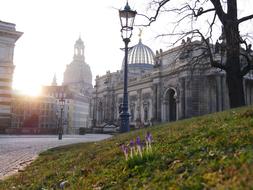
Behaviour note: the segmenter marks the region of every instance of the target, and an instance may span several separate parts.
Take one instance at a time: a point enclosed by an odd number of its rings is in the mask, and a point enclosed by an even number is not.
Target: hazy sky
[[[117,8],[123,8],[126,2],[125,0],[98,0],[100,1],[88,0],[0,0],[0,20],[8,22],[15,23],[18,31],[24,32],[23,36],[17,41],[14,54],[14,64],[16,65],[13,84],[14,89],[18,89],[28,92],[33,92],[38,90],[41,85],[46,85],[51,84],[54,73],[56,73],[58,84],[62,83],[63,73],[67,65],[72,61],[74,50],[74,44],[80,35],[85,45],[85,58],[91,69],[94,81],[96,75],[104,75],[108,70],[115,71],[120,69],[124,53],[119,49],[124,46],[120,33],[120,26]],[[161,43],[161,39],[155,41],[155,36],[162,31],[168,29],[163,25],[156,23],[151,27],[144,29],[143,36],[143,42],[154,50],[167,46]],[[147,0],[129,0],[130,8],[135,9],[139,12],[140,9],[144,10],[147,6]],[[138,43],[138,34],[139,30],[135,28],[130,47]],[[246,7],[253,7],[252,0],[238,0]]]
[[[103,0],[97,1],[75,0],[0,0],[0,20],[15,23],[18,31],[25,32],[17,42],[14,54],[14,64],[16,65],[13,84],[14,89],[19,89],[27,92],[36,91],[42,85],[51,84],[54,73],[57,75],[58,84],[62,82],[63,74],[66,67],[72,60],[74,49],[74,44],[80,34],[85,46],[85,54],[86,62],[90,65],[92,72],[94,81],[95,76],[105,74],[107,70],[115,71],[120,69],[123,56],[123,52],[119,49],[124,46],[120,34],[120,26],[118,12],[115,8],[123,8],[126,2],[125,0]],[[135,45],[138,41],[137,35],[138,33],[137,29],[130,45]],[[134,1],[129,1],[130,5],[135,8]],[[147,39],[147,43],[150,44],[151,40]]]

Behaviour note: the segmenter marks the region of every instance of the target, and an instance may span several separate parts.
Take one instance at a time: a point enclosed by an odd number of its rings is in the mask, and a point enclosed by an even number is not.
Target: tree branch
[[[195,13],[194,9],[193,11],[194,17],[197,17],[203,14],[213,11],[215,11],[215,8],[205,10],[204,11],[202,7],[199,8],[197,13]]]
[[[237,21],[239,22],[237,23],[241,23],[248,20],[253,19],[253,14],[251,15],[250,15],[243,17]]]
[[[138,14],[144,16],[149,20],[149,23],[145,25],[141,25],[144,26],[150,26],[151,24],[151,23],[155,22],[158,16],[161,9],[164,5],[170,1],[171,0],[163,0],[160,2],[156,2],[158,3],[158,7],[154,16],[150,17],[148,17],[142,14]]]
[[[214,6],[214,7],[219,18],[222,24],[224,24],[226,15],[222,8],[220,1],[221,0],[210,0]]]
[[[209,29],[208,29],[210,32],[209,38],[210,37],[211,39],[213,30],[213,26],[215,23],[215,19],[216,21],[217,14],[215,13],[212,21],[210,25],[209,23]]]
[[[211,66],[222,69],[222,70],[226,70],[226,66],[224,65],[223,65],[217,61],[213,59],[212,53],[209,42],[208,41],[199,30],[196,30],[197,33],[200,33],[198,34],[202,37],[201,38],[205,44],[206,45],[209,56],[210,61],[211,65]]]
[[[241,53],[242,56],[246,58],[247,62],[247,66],[244,67],[241,71],[241,76],[243,76],[247,74],[250,70],[253,70],[253,60],[251,60],[247,54]]]

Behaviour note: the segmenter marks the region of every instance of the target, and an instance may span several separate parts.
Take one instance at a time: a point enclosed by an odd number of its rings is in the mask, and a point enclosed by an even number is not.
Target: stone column
[[[192,109],[192,99],[191,86],[192,86],[191,82],[191,78],[187,77],[186,79],[185,77],[184,87],[185,91],[184,104],[184,111],[183,109],[184,114],[184,118],[187,118],[193,116],[191,115]]]
[[[243,84],[244,96],[246,106],[248,104],[246,103],[247,101],[247,83],[246,79],[243,79]]]
[[[179,94],[177,98],[179,102],[178,103],[178,119],[181,119],[185,118],[185,80],[186,79],[182,78],[179,80],[179,84],[178,88],[179,86],[178,90]]]
[[[113,102],[114,100],[114,122],[117,121],[118,117],[117,119],[118,108],[118,104],[117,100],[118,102],[117,98],[117,94],[114,93],[113,100],[114,98]]]
[[[141,119],[141,105],[142,107],[141,102],[142,104],[141,99],[141,94],[142,90],[140,89],[141,90],[137,90],[137,118],[140,119]]]
[[[179,111],[180,107],[179,94],[180,96],[179,91],[178,89],[177,96],[175,97],[176,105],[176,120],[179,120],[180,119],[179,114],[180,112]]]
[[[157,121],[157,84],[153,84],[152,89],[152,117],[153,121]]]
[[[217,92],[218,107],[218,111],[222,111],[222,97],[221,90],[222,92],[221,87],[222,89],[221,84],[221,76],[217,76],[216,78]]]
[[[162,95],[161,90],[162,92],[161,83],[158,83],[157,86],[157,122],[161,122],[161,112],[162,114],[161,109],[161,105]]]
[[[229,102],[228,89],[225,74],[222,78],[222,80],[223,86],[222,84],[223,94],[224,94],[223,96],[224,100],[223,98],[224,106],[224,110],[231,108],[230,107]]]

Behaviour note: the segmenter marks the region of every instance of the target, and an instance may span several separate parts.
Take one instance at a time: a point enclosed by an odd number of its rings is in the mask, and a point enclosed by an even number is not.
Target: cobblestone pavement
[[[22,168],[27,165],[41,152],[54,147],[70,144],[84,142],[99,141],[111,137],[111,135],[101,134],[87,134],[82,136],[76,135],[63,135],[62,140],[58,140],[58,136],[54,135],[38,135],[34,136],[30,135],[11,136],[5,135],[0,135],[0,180],[7,176],[12,174],[18,171],[22,171]]]

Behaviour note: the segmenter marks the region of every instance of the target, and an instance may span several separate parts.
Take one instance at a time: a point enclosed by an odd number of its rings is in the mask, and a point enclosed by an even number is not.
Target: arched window
[[[147,122],[148,120],[148,108],[146,106],[144,109],[144,122]]]
[[[169,89],[166,93],[165,100],[165,121],[175,121],[177,117],[176,112],[176,106],[175,91],[173,89]]]

